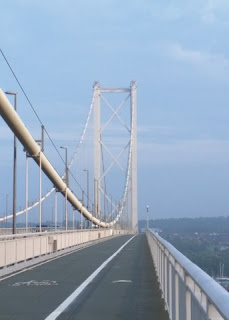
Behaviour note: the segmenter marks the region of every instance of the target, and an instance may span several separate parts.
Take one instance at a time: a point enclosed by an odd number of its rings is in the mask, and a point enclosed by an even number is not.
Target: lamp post
[[[73,218],[72,223],[72,230],[76,229],[75,228],[74,224],[75,216],[74,212],[74,208],[72,205],[72,220]]]
[[[97,188],[98,184],[97,182],[99,181],[94,178],[94,214],[96,218],[100,218],[98,216],[98,195],[97,197],[98,190]]]
[[[146,208],[147,218],[147,230],[149,227],[149,207],[147,204]]]
[[[69,183],[68,178],[68,148],[64,146],[60,146],[60,148],[65,150],[65,176],[66,184],[68,187],[68,181]]]
[[[6,204],[5,202],[6,207],[5,210],[6,208],[5,215],[5,229],[7,226],[7,221],[8,207],[8,196],[10,195],[6,194]]]
[[[89,212],[89,170],[85,169],[82,170],[85,171],[87,174],[87,209]]]
[[[12,230],[13,234],[16,234],[16,207],[17,193],[16,195],[17,190],[16,186],[17,178],[17,139],[15,133],[14,136],[14,148],[13,173],[13,226]],[[14,108],[17,113],[17,92],[11,91],[6,91],[5,94],[14,96]]]
[[[66,190],[67,192],[68,183],[68,169],[67,158],[67,154],[68,150],[67,147],[63,146],[60,147],[60,148],[65,150],[65,172],[66,186]],[[67,193],[66,191],[65,193],[65,230],[69,229],[68,228],[68,224],[67,209]]]
[[[85,169],[83,169],[84,173],[85,171],[87,175],[87,209],[89,212],[89,170]],[[89,228],[89,219],[86,223],[86,228]]]
[[[110,199],[112,200],[110,200],[111,206],[111,218],[113,221],[113,210],[112,199],[112,195],[110,195]]]
[[[28,160],[30,157],[29,153],[27,152],[25,148],[24,148],[23,152],[24,150],[26,158],[25,167],[25,226],[26,234],[28,231],[28,204],[29,206],[28,197],[28,192],[29,188],[28,187],[29,182],[28,171],[29,173],[28,168],[29,164]]]
[[[57,229],[57,209],[58,211],[57,206],[57,202],[58,204],[57,199],[57,189],[55,189],[55,219],[54,217],[55,223],[54,221],[55,227],[55,232]]]
[[[26,195],[25,200],[26,210],[25,214],[26,234],[28,231],[28,181],[29,183],[28,176],[28,160],[29,156],[27,152],[26,153],[26,178],[25,185],[26,183],[25,192]]]
[[[81,213],[80,211],[81,215],[81,232],[83,228],[83,218],[82,211],[82,207],[81,208]],[[85,206],[84,205],[84,191],[82,191],[82,206]]]
[[[44,127],[42,124],[41,129],[41,139],[39,140],[35,140],[38,144],[40,146],[39,161],[39,232],[43,231],[42,230],[42,200],[41,202],[42,194],[42,169],[41,156],[41,152],[44,152]]]

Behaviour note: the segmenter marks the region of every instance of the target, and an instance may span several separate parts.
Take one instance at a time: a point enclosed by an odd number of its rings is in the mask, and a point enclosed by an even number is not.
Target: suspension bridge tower
[[[98,219],[102,219],[101,214],[106,198],[111,202],[111,217],[113,211],[117,207],[107,195],[106,188],[106,178],[114,166],[118,166],[123,172],[125,176],[123,195],[118,205],[120,216],[121,221],[124,209],[125,206],[126,215],[128,216],[128,226],[135,234],[138,230],[137,205],[137,112],[137,101],[136,97],[137,93],[136,81],[132,81],[129,88],[101,88],[99,82],[95,82],[94,87],[94,103],[93,107],[94,111],[94,214]],[[115,154],[109,145],[104,137],[110,125],[111,126],[114,119],[118,120],[119,125],[124,128],[128,138],[121,151]],[[103,120],[103,115],[102,104],[109,109],[109,115],[107,119]],[[104,167],[104,149],[109,156],[110,162],[105,169]],[[124,152],[127,152],[127,165],[125,168],[121,161]],[[121,95],[121,102],[119,101],[118,105],[114,107],[117,103],[115,99],[116,95]],[[121,130],[113,127],[113,132],[120,134]],[[108,94],[112,94],[112,103],[107,98]],[[128,116],[127,118],[126,113],[122,112],[123,109],[127,109]],[[123,138],[119,136],[119,143]]]

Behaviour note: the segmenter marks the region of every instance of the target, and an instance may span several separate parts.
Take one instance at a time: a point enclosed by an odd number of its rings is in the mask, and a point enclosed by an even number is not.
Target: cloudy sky
[[[48,130],[56,137],[63,131],[65,137],[74,135],[75,121],[81,126],[85,120],[92,94],[92,84],[97,79],[103,87],[128,87],[132,79],[136,80],[138,87],[138,188],[139,218],[145,217],[146,205],[149,205],[151,218],[214,216],[229,215],[229,44],[227,39],[229,31],[229,0],[223,0],[166,0],[162,1],[150,0],[108,0],[49,1],[27,0],[2,0],[1,5],[0,36],[2,49]],[[20,91],[2,56],[0,56],[0,86],[3,90],[14,89]],[[7,147],[7,129],[1,120],[0,125],[1,154]],[[28,126],[38,131],[38,124],[29,117],[26,109],[21,108],[20,114]],[[65,122],[66,113],[76,112],[76,119],[70,116]],[[25,103],[22,96],[21,103]]]

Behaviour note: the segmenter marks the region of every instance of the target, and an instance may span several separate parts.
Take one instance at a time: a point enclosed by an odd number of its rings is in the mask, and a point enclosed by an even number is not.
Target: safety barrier
[[[67,231],[32,233],[16,235],[8,235],[0,236],[0,268],[4,268],[18,263],[46,255],[65,249],[69,248],[86,243],[113,236],[125,234],[127,232],[123,230],[109,229],[87,229],[83,230]]]
[[[154,263],[165,304],[171,320],[229,320],[229,293],[207,274],[175,248],[156,233],[149,229],[146,232],[147,237]]]

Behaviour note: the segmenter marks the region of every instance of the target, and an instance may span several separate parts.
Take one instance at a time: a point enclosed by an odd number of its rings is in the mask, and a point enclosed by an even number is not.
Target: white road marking
[[[65,300],[47,317],[46,316],[45,320],[54,320],[71,304],[79,295],[88,285],[100,272],[100,271],[104,269],[109,262],[129,243],[135,236],[134,236],[130,239],[123,245],[112,255],[95,270],[79,287]]]
[[[112,283],[132,283],[132,280],[114,280],[116,281],[112,281]]]
[[[24,286],[28,287],[31,286],[49,286],[58,285],[57,281],[47,280],[38,281],[34,280],[29,280],[31,281],[23,282],[18,282],[8,286],[12,286],[17,287]]]

